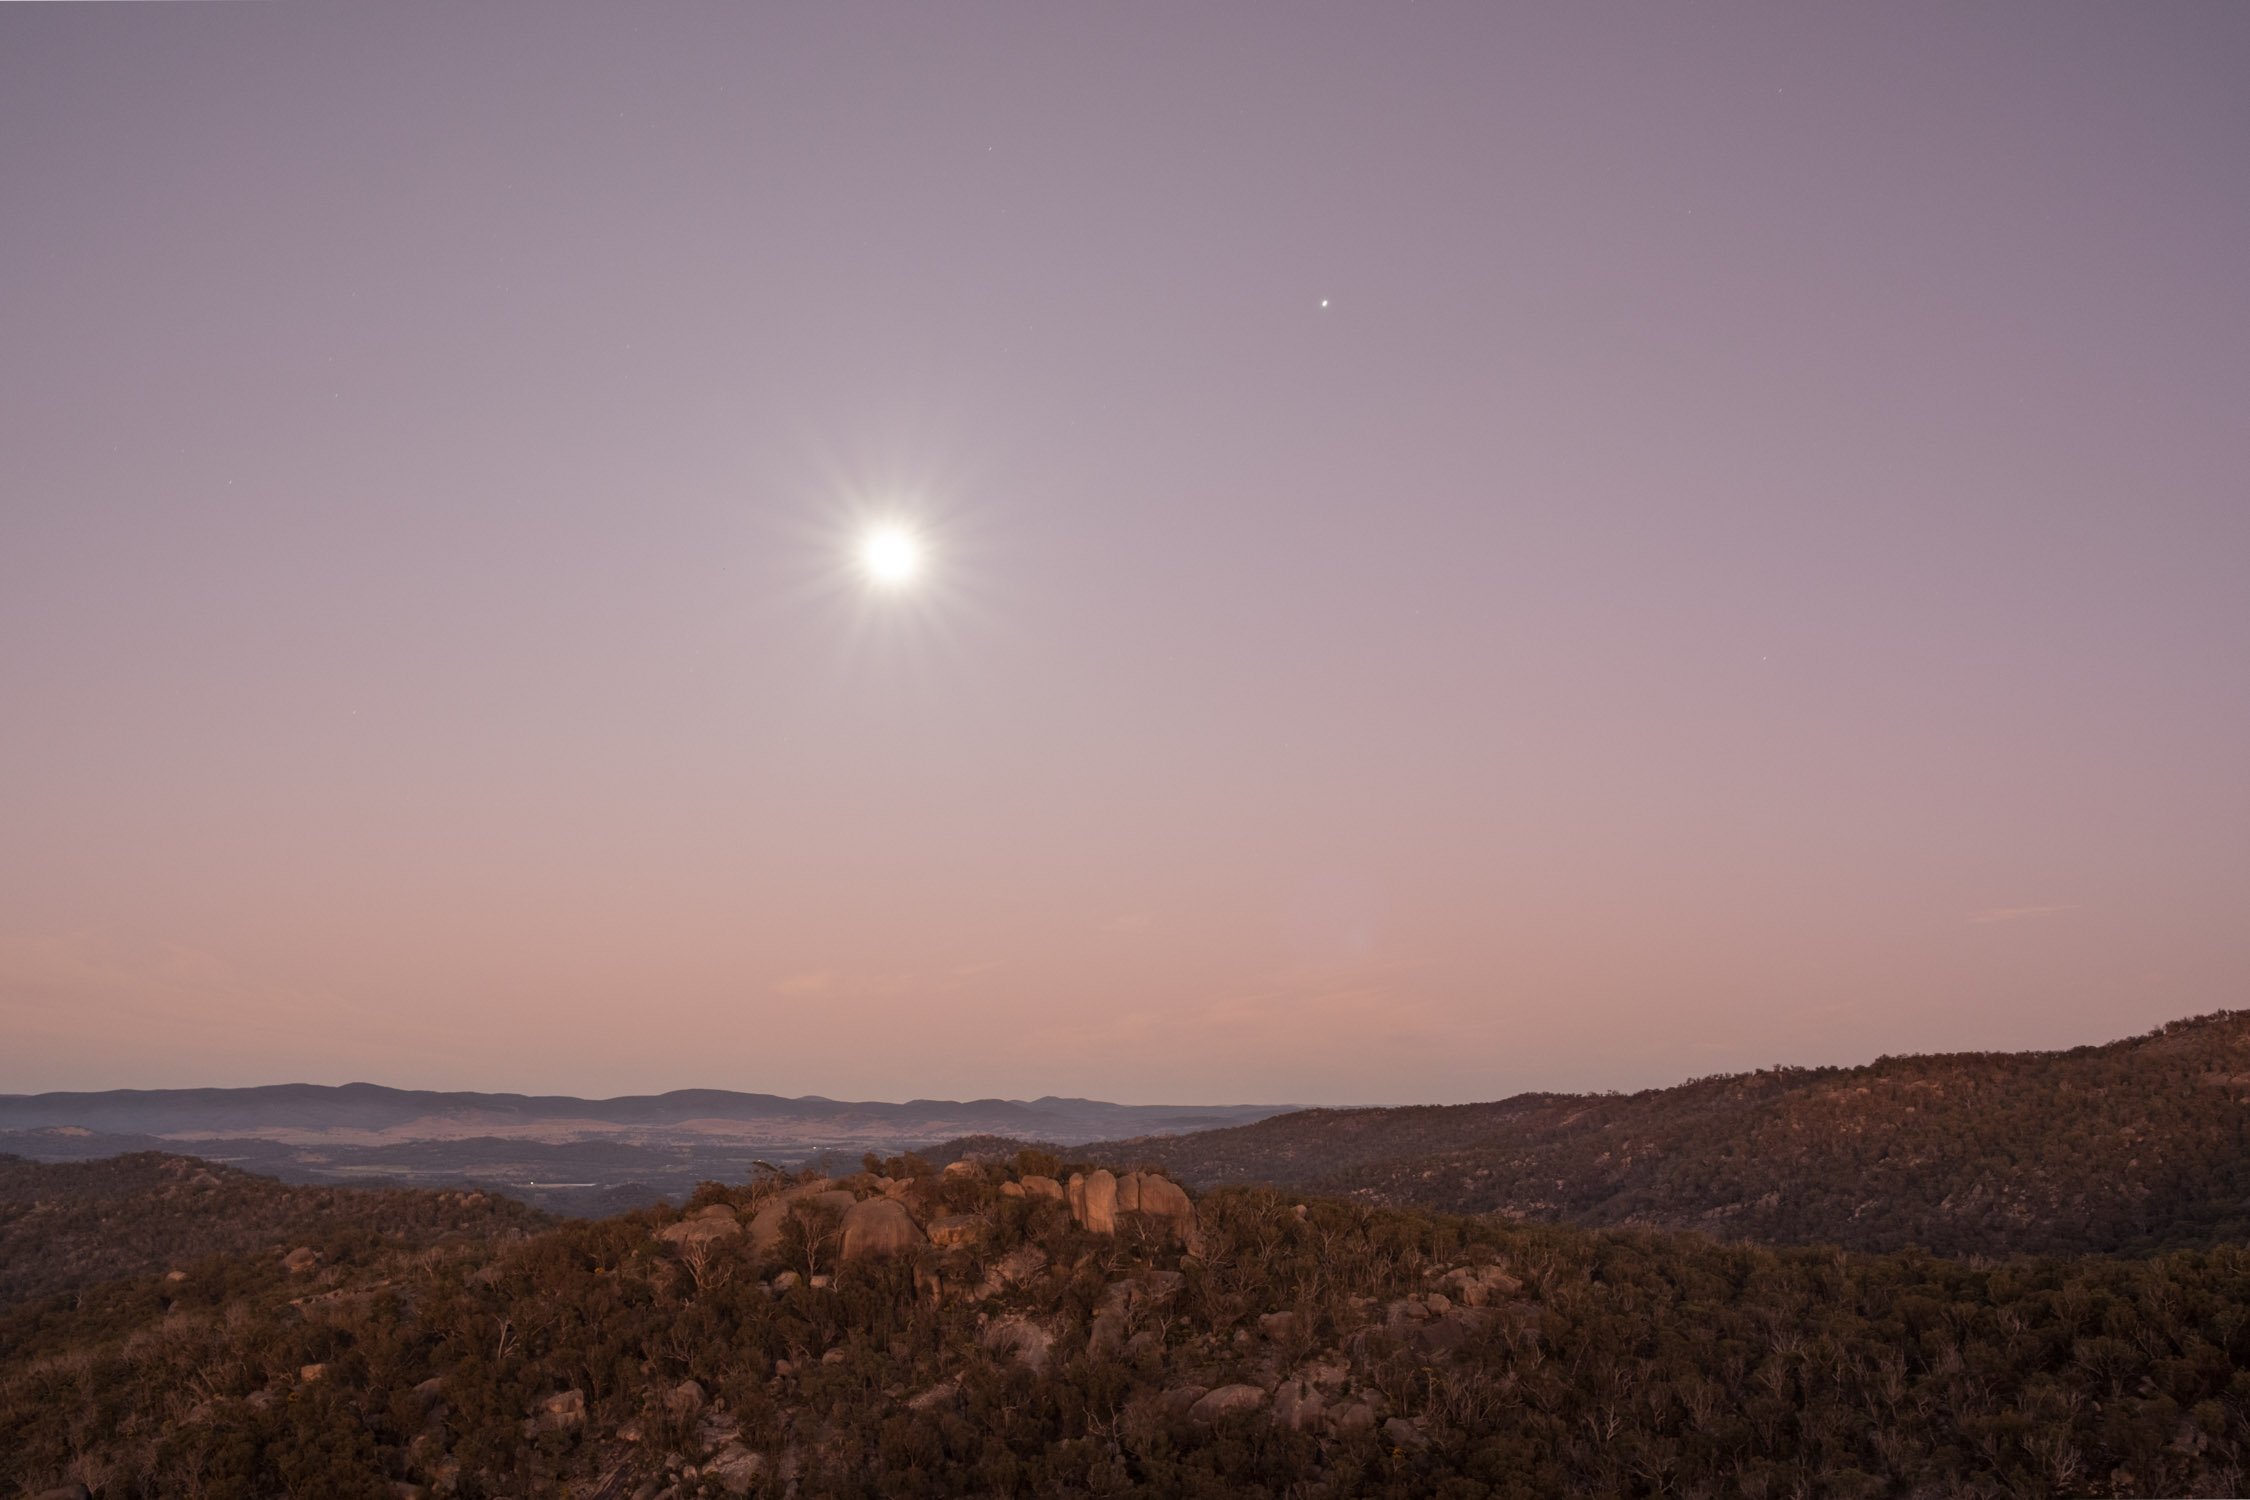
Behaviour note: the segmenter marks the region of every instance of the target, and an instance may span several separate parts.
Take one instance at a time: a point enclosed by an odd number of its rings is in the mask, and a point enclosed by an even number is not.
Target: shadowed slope
[[[1692,1226],[1738,1237],[1883,1249],[1915,1244],[1950,1253],[2138,1250],[2250,1236],[2250,1012],[2223,1012],[2171,1024],[2144,1037],[2067,1051],[1887,1057],[1865,1067],[1767,1070],[1624,1095],[1531,1094],[1474,1106],[1302,1111],[1231,1129],[1086,1147],[1110,1159],[1160,1164],[1198,1185],[1257,1182],[1344,1193],[1367,1201],[1603,1224]]]

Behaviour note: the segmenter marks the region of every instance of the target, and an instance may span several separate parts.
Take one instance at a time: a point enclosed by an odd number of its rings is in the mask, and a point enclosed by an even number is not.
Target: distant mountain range
[[[0,1095],[0,1130],[15,1131],[61,1127],[182,1139],[236,1137],[288,1140],[325,1136],[356,1141],[370,1134],[401,1141],[501,1135],[560,1141],[684,1129],[718,1135],[867,1139],[876,1144],[990,1130],[1068,1144],[1129,1131],[1160,1134],[1241,1124],[1279,1112],[1284,1106],[1140,1106],[1052,1096],[1031,1100],[860,1102],[703,1089],[602,1099],[473,1092],[433,1092],[356,1083],[339,1086],[290,1084],[243,1088],[136,1090]]]
[[[490,1185],[550,1209],[574,1213],[607,1212],[687,1192],[701,1180],[743,1180],[759,1159],[789,1162],[913,1150],[962,1135],[1002,1135],[1065,1144],[1122,1135],[1147,1136],[1238,1125],[1274,1114],[1283,1106],[1138,1106],[1083,1099],[866,1102],[701,1089],[607,1099],[398,1089],[356,1082],[341,1086],[290,1084],[245,1088],[119,1090],[0,1096],[0,1150],[39,1160],[83,1160],[136,1151],[181,1148],[290,1181]]]
[[[1126,1164],[1160,1165],[1193,1185],[1266,1184],[1390,1205],[1605,1225],[1698,1228],[1733,1238],[1884,1250],[1913,1246],[1949,1253],[2140,1251],[2250,1239],[2250,1013],[2236,1010],[2176,1022],[2143,1037],[2065,1051],[1894,1056],[1860,1067],[1781,1068],[1620,1095],[1527,1094],[1480,1105],[1299,1111],[1192,1135],[1095,1143],[1081,1153]]]
[[[0,1150],[50,1162],[179,1149],[293,1182],[487,1186],[565,1214],[607,1213],[690,1192],[699,1181],[747,1181],[757,1161],[853,1163],[864,1153],[1004,1154],[1023,1142],[1067,1147],[1088,1160],[1161,1167],[1196,1187],[1260,1184],[1384,1205],[1615,1226],[1696,1228],[1729,1238],[1885,1250],[1916,1246],[1948,1254],[2136,1252],[2250,1240],[2250,1012],[2216,1012],[2123,1041],[2062,1051],[1891,1056],[1861,1067],[1779,1068],[1622,1095],[1528,1094],[1476,1105],[1282,1111],[1265,1106],[1132,1106],[1078,1099],[852,1102],[708,1090],[608,1099],[395,1090],[368,1084],[0,1096]]]

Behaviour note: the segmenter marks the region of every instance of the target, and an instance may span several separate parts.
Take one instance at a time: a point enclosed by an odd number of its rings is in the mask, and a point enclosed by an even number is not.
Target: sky
[[[695,1086],[866,1098],[1080,1095],[1138,1102],[1456,1102],[1928,1050],[2076,1046],[2250,999],[2250,7],[1950,5],[0,7],[0,1091],[346,1081],[608,1095]],[[915,538],[920,575],[887,588],[854,565],[872,523]]]

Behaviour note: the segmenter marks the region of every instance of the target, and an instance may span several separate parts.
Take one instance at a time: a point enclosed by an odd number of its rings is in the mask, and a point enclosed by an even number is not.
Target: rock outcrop
[[[910,1411],[925,1412],[946,1409],[956,1404],[960,1398],[960,1388],[958,1382],[951,1380],[942,1381],[907,1399],[903,1404]]]
[[[1134,1180],[1133,1197],[1136,1211],[1158,1221],[1192,1253],[1200,1253],[1202,1246],[1194,1206],[1184,1189],[1167,1178],[1151,1173],[1132,1174]]]
[[[790,1208],[794,1203],[828,1188],[829,1184],[823,1181],[788,1188],[764,1201],[753,1214],[748,1227],[749,1247],[754,1254],[767,1255],[778,1247],[782,1227]]]
[[[683,1247],[707,1245],[715,1241],[738,1236],[744,1232],[741,1224],[730,1205],[709,1205],[694,1215],[683,1219],[658,1231],[655,1237],[661,1241]]]
[[[996,1296],[1013,1287],[1028,1283],[1047,1269],[1049,1262],[1048,1254],[1036,1245],[1025,1244],[1004,1254],[987,1267],[976,1292],[979,1297]]]
[[[1088,1175],[1073,1174],[1068,1189],[1073,1218],[1080,1226],[1094,1233],[1111,1234],[1116,1233],[1118,1198],[1116,1177],[1106,1169],[1099,1169]]]
[[[763,1456],[748,1449],[738,1442],[729,1442],[703,1466],[703,1477],[716,1481],[729,1496],[747,1496],[755,1489],[767,1466]]]
[[[1208,1424],[1242,1412],[1254,1411],[1264,1406],[1267,1399],[1266,1392],[1258,1386],[1245,1384],[1231,1384],[1212,1389],[1195,1401],[1188,1411],[1189,1418]]]
[[[955,1214],[932,1219],[925,1228],[930,1243],[942,1249],[964,1248],[976,1244],[989,1226],[989,1221],[979,1214]]]
[[[1018,1316],[1000,1319],[987,1326],[980,1337],[980,1343],[988,1351],[1014,1359],[1036,1373],[1044,1373],[1051,1355],[1054,1336],[1031,1318]]]
[[[1298,1431],[1316,1429],[1323,1424],[1326,1414],[1326,1400],[1322,1392],[1309,1382],[1299,1378],[1281,1382],[1272,1395],[1273,1420],[1279,1425]]]
[[[584,1425],[586,1418],[585,1396],[581,1390],[569,1389],[543,1399],[526,1425],[528,1431],[538,1432],[570,1430]]]
[[[841,1254],[847,1260],[868,1256],[909,1252],[926,1243],[926,1238],[903,1204],[890,1198],[871,1198],[853,1203],[843,1216]]]
[[[1455,1300],[1473,1308],[1479,1308],[1520,1291],[1523,1284],[1497,1263],[1473,1267],[1460,1267],[1448,1272],[1439,1279],[1438,1286]]]

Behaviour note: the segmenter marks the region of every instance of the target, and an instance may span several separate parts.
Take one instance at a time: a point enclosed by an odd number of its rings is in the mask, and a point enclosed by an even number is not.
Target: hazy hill
[[[1160,1164],[1192,1184],[1264,1183],[1340,1193],[1365,1201],[1576,1222],[1697,1227],[1739,1238],[1884,1249],[1914,1244],[1949,1253],[2137,1250],[2250,1238],[2250,1012],[2224,1012],[2171,1024],[2145,1037],[2066,1051],[1886,1057],[1864,1067],[1765,1070],[1622,1095],[1526,1094],[1495,1103],[1460,1106],[1303,1111],[1179,1138],[1112,1142],[1086,1148],[1106,1158]]]
[[[490,1237],[500,1232],[542,1227],[552,1220],[507,1198],[477,1193],[295,1187],[189,1157],[144,1152],[98,1161],[47,1165],[0,1154],[0,1306],[125,1276],[164,1271],[215,1256],[265,1252],[267,1259],[300,1246],[337,1254],[346,1242],[418,1247],[451,1236]]]

